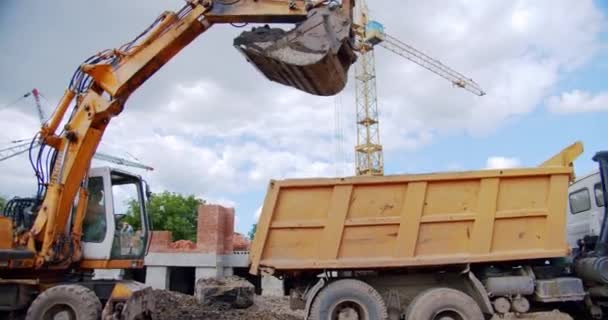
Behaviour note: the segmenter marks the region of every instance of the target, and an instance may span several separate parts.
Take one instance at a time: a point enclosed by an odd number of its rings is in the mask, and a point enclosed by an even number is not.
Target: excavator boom
[[[249,36],[260,34],[260,29],[245,33],[235,40],[239,48],[260,71],[272,80],[317,95],[330,95],[341,91],[346,82],[348,69],[355,59],[351,37],[352,13],[351,2],[346,1],[340,6],[333,2],[258,0],[223,1],[193,0],[177,12],[165,12],[143,33],[134,40],[116,49],[104,51],[88,59],[76,70],[69,87],[49,121],[41,128],[40,142],[55,149],[54,161],[51,172],[43,176],[50,178],[42,183],[40,197],[43,201],[29,236],[41,245],[37,255],[36,266],[59,264],[64,265],[72,261],[71,257],[79,257],[79,234],[71,234],[72,245],[58,246],[70,214],[74,199],[82,184],[94,153],[110,120],[122,111],[128,96],[182,49],[216,23],[297,23],[293,30],[282,33],[272,32],[272,37]],[[73,100],[77,102],[63,131],[56,133],[58,126],[64,119]],[[74,221],[82,221],[82,217],[76,216]],[[87,199],[79,199],[78,203],[84,203]],[[25,242],[31,239],[20,239]]]

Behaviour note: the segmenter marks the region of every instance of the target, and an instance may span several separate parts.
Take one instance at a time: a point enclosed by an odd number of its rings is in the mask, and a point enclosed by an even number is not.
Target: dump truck
[[[582,151],[582,145],[578,143],[567,148],[538,167],[467,172],[321,179],[303,179],[272,181],[269,186],[251,250],[251,273],[281,276],[290,295],[292,307],[305,309],[308,319],[320,320],[349,318],[362,319],[453,320],[478,320],[495,314],[526,313],[535,307],[557,302],[571,302],[584,307],[590,317],[599,318],[607,296],[608,262],[602,244],[606,243],[606,231],[597,239],[585,239],[583,248],[574,257],[566,240],[566,222],[568,187],[574,176],[572,162]],[[596,156],[606,177],[608,153]]]

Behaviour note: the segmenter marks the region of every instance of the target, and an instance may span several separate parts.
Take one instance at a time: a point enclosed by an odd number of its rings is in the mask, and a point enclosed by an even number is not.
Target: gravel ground
[[[558,311],[554,311],[550,312],[535,313],[527,314],[522,316],[508,315],[502,318],[496,316],[491,320],[498,320],[502,319],[507,320],[515,319],[522,320],[573,320],[569,315],[562,313]]]
[[[179,293],[161,290],[154,290],[156,304],[156,308],[152,316],[153,320],[234,320],[238,319],[259,320],[300,320],[304,318],[292,312],[287,308],[280,306],[282,305],[288,306],[286,300],[281,301],[273,299],[262,299],[256,298],[256,305],[250,308],[243,310],[230,309],[229,307],[218,305],[202,305],[192,296]]]
[[[235,320],[239,319],[258,320],[301,320],[305,317],[303,311],[293,311],[289,309],[288,298],[283,298],[265,297],[255,296],[255,305],[247,309],[241,310],[232,309],[224,305],[202,305],[192,296],[179,293],[161,290],[154,290],[157,307],[153,315],[153,320]],[[547,312],[530,314],[522,316],[508,315],[502,318],[498,317],[492,318],[495,320],[572,320],[571,316],[555,311],[553,312]]]

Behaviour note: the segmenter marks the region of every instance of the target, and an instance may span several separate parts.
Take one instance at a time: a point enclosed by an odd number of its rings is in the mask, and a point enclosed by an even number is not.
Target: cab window
[[[597,183],[594,187],[595,198],[596,204],[598,207],[602,207],[605,205],[603,191],[601,183]]]
[[[141,209],[143,198],[140,180],[114,172],[112,174],[112,188],[115,224],[116,228],[114,238],[111,254],[111,258],[116,259],[131,259],[140,258],[144,253],[146,238],[145,230],[143,227],[146,222],[142,220],[142,213]]]
[[[588,189],[584,188],[577,191],[573,192],[569,195],[570,210],[572,214],[577,214],[586,211],[590,210],[591,208],[590,194]]]
[[[89,177],[88,188],[89,194],[86,213],[83,224],[83,241],[85,242],[100,243],[104,241],[107,227],[106,214],[103,179],[102,177]]]

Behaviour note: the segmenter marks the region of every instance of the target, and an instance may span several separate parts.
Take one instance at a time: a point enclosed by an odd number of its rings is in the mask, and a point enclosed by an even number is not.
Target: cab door
[[[567,236],[569,245],[573,248],[578,247],[577,241],[587,236],[598,236],[601,230],[601,221],[603,218],[603,212],[601,207],[602,203],[597,202],[597,197],[602,195],[595,189],[599,187],[601,193],[601,184],[599,174],[593,174],[575,183],[569,188],[568,205],[567,230],[568,234]]]
[[[604,207],[605,207],[603,191],[601,181],[598,174],[598,179],[594,180],[593,191],[593,197],[592,201],[593,213],[593,224],[592,229],[597,231],[598,236],[601,231],[601,226],[603,225],[604,213]]]
[[[109,260],[113,242],[115,226],[111,179],[109,168],[94,168],[89,171],[88,187],[89,195],[86,212],[83,225],[83,236],[82,240],[83,246],[83,257],[87,260]]]
[[[111,173],[112,185],[113,211],[114,212],[113,219],[116,227],[110,257],[113,260],[142,260],[147,252],[149,233],[149,227],[148,218],[146,213],[143,183],[141,177],[116,169],[112,169]]]

